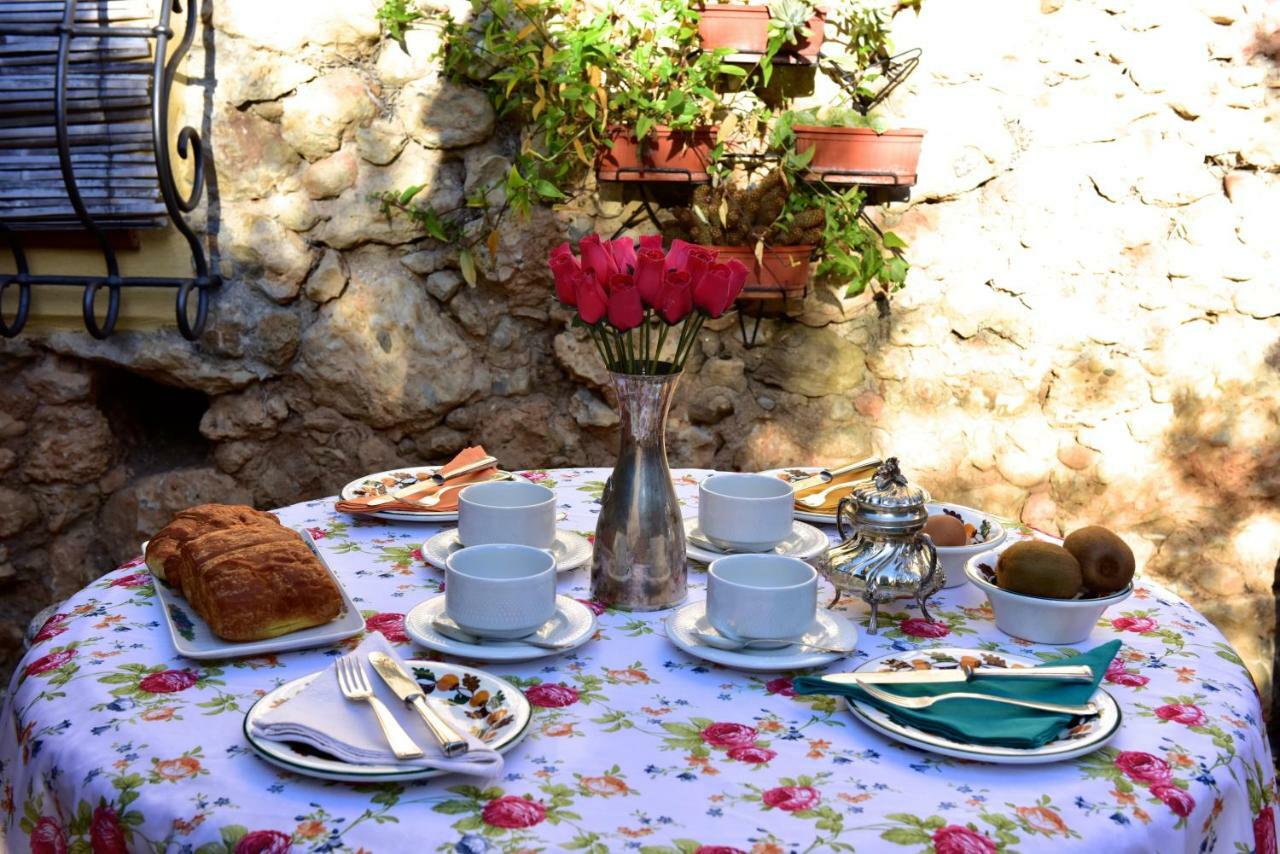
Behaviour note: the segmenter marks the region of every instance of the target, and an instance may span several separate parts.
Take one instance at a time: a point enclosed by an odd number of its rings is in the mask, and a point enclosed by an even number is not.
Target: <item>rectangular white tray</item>
[[[298,532],[337,585],[342,597],[342,609],[338,617],[328,623],[266,640],[236,643],[219,638],[181,596],[160,578],[153,578],[155,589],[175,648],[180,655],[195,660],[210,660],[246,657],[330,645],[359,633],[364,629],[364,619],[309,533],[304,530]],[[147,542],[142,547],[145,555]]]

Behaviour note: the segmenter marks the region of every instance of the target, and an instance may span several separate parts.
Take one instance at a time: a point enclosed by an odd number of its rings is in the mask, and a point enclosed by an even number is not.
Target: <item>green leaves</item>
[[[402,50],[408,53],[405,39],[405,31],[408,25],[424,17],[422,13],[408,7],[408,0],[385,0],[376,13],[376,17],[382,25],[389,37],[398,43]]]

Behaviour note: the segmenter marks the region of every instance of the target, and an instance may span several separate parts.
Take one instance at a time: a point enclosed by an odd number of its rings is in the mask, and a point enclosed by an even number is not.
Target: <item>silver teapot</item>
[[[926,620],[930,620],[925,600],[941,588],[945,579],[933,541],[922,530],[928,518],[926,503],[931,499],[923,488],[910,484],[900,470],[897,458],[889,457],[877,470],[872,480],[855,488],[851,494],[841,499],[836,514],[837,527],[843,541],[829,550],[819,569],[837,590],[831,606],[835,605],[844,593],[856,594],[870,605],[869,634],[876,634],[878,610],[881,603],[902,599],[914,599]],[[846,516],[852,527],[852,533],[847,533],[845,527]]]

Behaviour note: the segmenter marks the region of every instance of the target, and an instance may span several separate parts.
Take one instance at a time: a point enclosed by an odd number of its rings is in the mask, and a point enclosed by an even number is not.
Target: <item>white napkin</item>
[[[471,749],[460,757],[445,758],[419,713],[395,696],[368,661],[370,653],[383,652],[404,666],[404,662],[380,633],[371,631],[354,653],[363,663],[375,696],[385,704],[404,729],[425,753],[421,758],[398,760],[390,749],[368,701],[349,701],[341,694],[333,664],[327,668],[298,694],[263,715],[251,724],[254,735],[267,740],[304,743],[348,763],[364,765],[402,765],[436,768],[458,773],[481,776],[494,776],[504,767],[501,755],[458,726]]]

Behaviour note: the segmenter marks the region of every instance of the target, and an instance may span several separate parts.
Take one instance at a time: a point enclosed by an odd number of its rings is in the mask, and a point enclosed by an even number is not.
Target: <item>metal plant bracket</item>
[[[16,273],[0,274],[0,297],[11,284],[18,287],[16,314],[8,321],[0,311],[0,335],[12,338],[21,332],[29,316],[32,285],[83,287],[82,315],[87,330],[98,340],[110,336],[118,319],[122,287],[176,288],[176,321],[181,334],[190,341],[199,338],[207,318],[210,292],[220,284],[220,277],[211,271],[205,248],[185,218],[200,202],[204,180],[204,157],[200,135],[194,127],[183,126],[175,139],[178,158],[192,161],[192,189],[184,196],[178,192],[169,150],[169,103],[174,79],[200,25],[197,0],[190,0],[184,14],[181,0],[161,0],[157,23],[150,27],[127,27],[77,21],[78,0],[65,0],[59,23],[0,23],[0,36],[56,37],[53,114],[58,163],[66,195],[81,229],[92,237],[102,253],[105,275],[45,275],[32,273],[22,239],[23,225],[0,220],[0,229],[13,256]],[[160,195],[168,218],[190,246],[194,276],[121,276],[116,252],[103,226],[89,211],[82,194],[72,159],[73,142],[68,120],[68,63],[74,38],[109,40],[125,38],[154,40],[150,101],[150,132]],[[168,56],[174,32],[170,24],[173,13],[186,16],[185,32]],[[107,291],[106,318],[99,324],[94,308],[95,298],[104,287]],[[195,320],[190,319],[189,303],[195,293]]]

